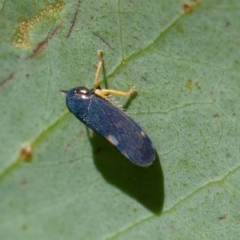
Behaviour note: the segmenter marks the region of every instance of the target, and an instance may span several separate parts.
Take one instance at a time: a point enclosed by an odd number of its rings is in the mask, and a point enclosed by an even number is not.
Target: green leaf
[[[239,13],[240,1],[165,1],[161,0],[137,1],[65,1],[65,5],[55,1],[9,1],[1,1],[0,58],[1,69],[0,76],[0,154],[0,239],[172,239],[238,239],[240,229],[239,190],[240,168],[240,131],[239,123],[240,69],[239,56],[240,50]],[[104,50],[106,74],[108,87],[124,91],[135,85],[139,95],[129,101],[123,97],[118,101],[127,105],[127,113],[137,121],[149,135],[154,143],[158,157],[150,168],[141,168],[133,165],[101,138],[89,130],[67,111],[64,98],[58,90],[71,88],[79,85],[92,88],[97,61],[97,49]]]

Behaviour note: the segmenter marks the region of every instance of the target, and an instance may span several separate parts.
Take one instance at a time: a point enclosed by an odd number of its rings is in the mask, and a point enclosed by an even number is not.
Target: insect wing
[[[91,99],[89,106],[88,116],[89,122],[89,127],[104,137],[110,142],[124,155],[132,162],[137,165],[144,166],[148,166],[154,161],[155,157],[155,151],[153,145],[151,141],[147,135],[135,121],[128,116],[120,109],[114,105],[110,102],[95,95]]]

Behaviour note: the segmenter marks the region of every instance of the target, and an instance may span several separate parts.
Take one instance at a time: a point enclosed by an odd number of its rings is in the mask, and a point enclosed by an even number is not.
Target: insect
[[[76,87],[68,91],[60,91],[66,95],[66,104],[70,112],[79,120],[94,131],[103,137],[112,144],[127,158],[133,163],[140,166],[148,166],[156,159],[155,150],[150,139],[140,126],[121,109],[110,99],[109,94],[113,94],[123,96],[129,96],[136,91],[133,86],[129,91],[125,92],[109,89],[101,89],[99,82],[99,77],[103,64],[103,52],[98,50],[99,61],[94,80],[94,86],[91,90],[85,87]]]

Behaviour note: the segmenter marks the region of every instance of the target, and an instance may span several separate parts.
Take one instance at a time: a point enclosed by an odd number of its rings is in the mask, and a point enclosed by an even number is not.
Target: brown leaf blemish
[[[51,40],[54,35],[55,35],[62,25],[62,22],[56,26],[53,31],[48,34],[48,35],[43,41],[39,42],[37,46],[29,56],[24,59],[26,60],[31,59],[35,57],[44,51],[48,44],[49,40]]]

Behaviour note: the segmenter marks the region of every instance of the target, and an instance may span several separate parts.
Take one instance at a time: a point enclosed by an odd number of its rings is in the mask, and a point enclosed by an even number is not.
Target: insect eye
[[[83,87],[79,87],[75,89],[75,93],[81,95],[88,95],[89,94],[89,90],[87,88]]]
[[[88,99],[90,98],[92,94],[91,94],[90,90],[84,87],[77,87],[76,89],[75,87],[74,93],[77,98],[84,99]]]

